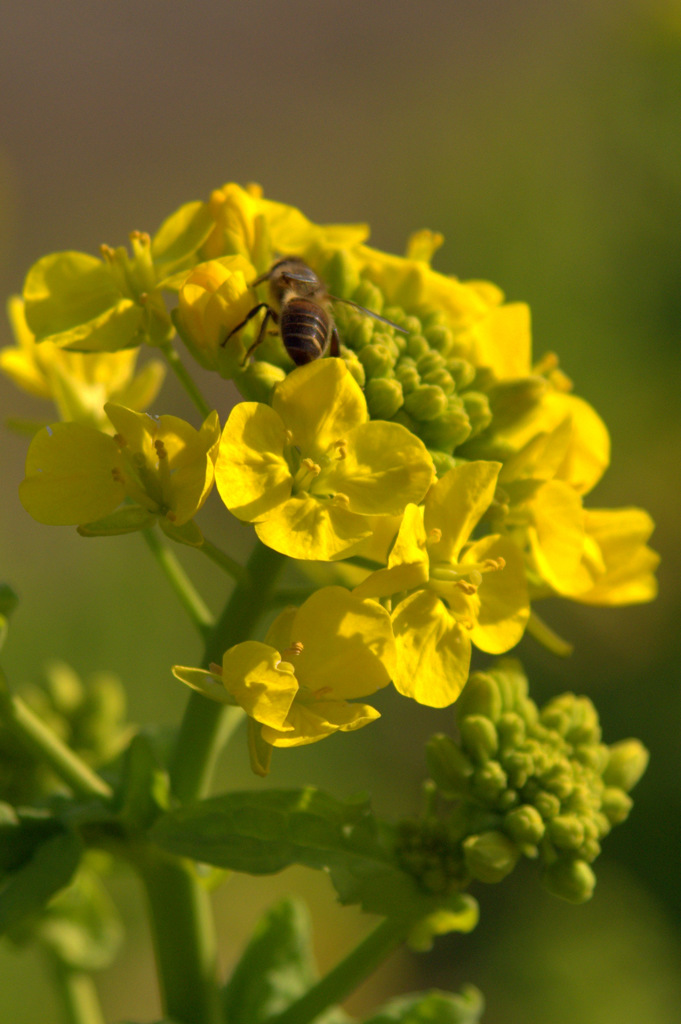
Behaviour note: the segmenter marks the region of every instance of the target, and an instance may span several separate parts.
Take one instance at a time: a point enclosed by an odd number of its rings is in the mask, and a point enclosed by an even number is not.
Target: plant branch
[[[214,617],[195,588],[176,557],[167,545],[161,542],[156,532],[152,529],[146,529],[142,531],[144,539],[197,630],[206,639],[214,625]]]
[[[172,343],[168,341],[160,345],[161,350],[172,371],[173,371],[188,395],[204,419],[210,414],[211,410],[190,374],[182,362]]]

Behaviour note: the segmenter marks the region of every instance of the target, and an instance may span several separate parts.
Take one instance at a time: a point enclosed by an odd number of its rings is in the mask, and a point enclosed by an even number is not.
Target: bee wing
[[[358,311],[383,323],[393,328],[401,333],[407,334],[409,332],[391,320],[380,315],[370,310],[351,300],[331,295],[327,297],[334,302],[339,302],[350,306]]]

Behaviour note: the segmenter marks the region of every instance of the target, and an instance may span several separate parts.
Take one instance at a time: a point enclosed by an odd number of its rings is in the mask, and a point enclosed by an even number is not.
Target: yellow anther
[[[211,674],[222,676],[222,666],[212,661],[209,665],[209,670]]]
[[[482,564],[483,571],[498,571],[504,569],[506,564],[504,557],[499,557],[495,559],[486,559]]]
[[[219,214],[225,202],[226,197],[224,192],[219,189],[215,189],[211,194],[208,201],[209,213],[214,217]]]
[[[119,467],[113,467],[111,471],[112,477],[115,483],[124,483],[125,479]]]
[[[318,476],[321,472],[321,467],[310,458],[304,458],[301,463],[301,467],[303,467],[310,473],[314,476]]]
[[[442,535],[441,529],[437,528],[431,528],[428,534],[427,543],[430,544],[436,544],[440,542]]]
[[[476,585],[466,580],[461,579],[454,584],[467,596],[471,596],[476,593],[477,589],[478,589]]]
[[[539,375],[551,372],[557,368],[559,364],[559,359],[556,353],[552,352],[546,352],[535,364],[533,368],[533,373]]]
[[[336,507],[343,509],[348,509],[350,504],[349,497],[345,494],[341,492],[337,492],[334,496],[332,500],[332,504]]]
[[[100,253],[104,259],[109,261],[112,260],[115,254],[115,251],[112,247],[105,243],[100,244]]]
[[[136,230],[130,232],[129,238],[131,242],[139,242],[145,245],[149,245],[151,241],[150,236],[147,232]]]
[[[159,459],[167,459],[168,453],[163,441],[159,439],[157,439],[152,443]]]
[[[312,695],[315,700],[323,699],[334,691],[331,686],[325,686],[313,691]]]
[[[169,522],[173,523],[176,521],[177,517],[175,513],[171,511],[167,511],[165,515],[165,517]]]
[[[292,444],[293,440],[293,435],[291,431],[287,429],[285,433],[285,443],[288,447]]]
[[[113,437],[115,442],[120,449],[127,447],[127,440],[120,433],[116,433]]]
[[[347,445],[346,441],[340,439],[335,441],[333,446],[336,450],[336,457],[340,460],[347,458]]]
[[[302,653],[304,646],[302,642],[294,641],[281,653],[281,661],[289,661],[291,657],[297,657]]]

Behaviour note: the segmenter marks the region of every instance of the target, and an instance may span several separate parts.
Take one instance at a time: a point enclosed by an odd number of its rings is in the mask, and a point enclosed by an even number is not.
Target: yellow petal
[[[389,683],[395,667],[395,650],[389,613],[376,603],[362,600],[346,589],[336,586],[323,588],[311,595],[298,610],[291,627],[291,641],[302,642],[303,650],[295,660],[296,675],[301,685],[313,692],[323,691],[331,698],[351,699],[370,695]]]
[[[440,599],[431,591],[419,591],[402,601],[392,615],[397,652],[397,667],[393,682],[399,692],[430,707],[446,707],[456,700],[467,681],[471,654],[471,642],[468,633],[453,619]]]
[[[276,747],[292,747],[314,743],[337,731],[354,731],[377,719],[381,715],[372,707],[361,703],[353,704],[335,700],[320,700],[307,703],[295,701],[287,720],[288,730],[283,732],[263,726],[262,736],[265,741]]]
[[[269,514],[291,495],[292,480],[289,467],[284,456],[286,441],[286,429],[280,417],[273,409],[261,403],[241,402],[232,410],[223,432],[215,469],[216,484],[223,501],[233,514],[244,521],[253,521]]]
[[[473,334],[474,341],[472,359],[476,365],[491,368],[498,380],[527,377],[531,368],[531,332],[530,309],[525,303],[515,302],[491,308],[485,317],[475,327]]]
[[[387,568],[375,571],[354,590],[355,594],[362,598],[375,598],[384,597],[420,586],[427,582],[429,573],[429,559],[426,544],[426,535],[423,522],[423,510],[415,505],[411,504],[406,508],[397,538],[389,557]]]
[[[483,562],[487,559],[503,559],[505,564],[502,569],[483,573],[481,583],[475,595],[468,599],[474,613],[475,625],[470,634],[473,644],[488,653],[499,654],[508,651],[518,643],[524,632],[529,618],[530,608],[523,554],[510,539],[489,535],[468,548],[461,561],[462,565]]]
[[[575,574],[579,571],[584,544],[584,515],[580,496],[567,484],[561,481],[549,481],[538,488],[532,500],[527,507],[531,516],[532,525],[528,528],[527,534],[531,550],[538,572],[549,585],[559,592],[573,588]]]
[[[225,689],[248,714],[259,722],[279,730],[287,729],[286,719],[298,689],[298,684],[290,663],[281,660],[280,653],[268,645],[254,641],[246,641],[231,648],[223,655],[222,678]]]
[[[349,553],[358,542],[370,535],[371,531],[363,517],[336,506],[331,501],[323,502],[303,492],[290,498],[268,512],[268,518],[256,524],[256,533],[264,544],[292,558],[329,561]]]
[[[22,503],[31,516],[40,522],[53,525],[76,525],[94,521],[112,513],[125,498],[124,485],[114,475],[114,471],[121,472],[121,459],[117,446],[112,438],[88,426],[74,423],[58,423],[39,431],[29,446],[26,463],[26,478],[20,485],[19,492]]]
[[[360,388],[341,359],[320,359],[294,370],[276,387],[271,406],[280,416],[304,456],[320,461],[331,445],[347,436],[352,428],[369,420],[366,401]]]
[[[630,508],[613,510],[586,510],[585,521],[587,535],[597,546],[600,557],[598,561],[585,560],[585,586],[570,596],[586,604],[616,606],[650,601],[657,595],[657,582],[654,574],[659,562],[659,555],[645,544],[655,526],[648,513],[640,509]]]
[[[477,461],[460,465],[448,471],[431,489],[426,499],[424,521],[427,535],[434,529],[441,531],[441,539],[429,547],[431,564],[440,561],[449,562],[456,561],[459,552],[474,528],[492,501],[501,464],[497,462]]]
[[[337,459],[332,468],[324,473],[324,482],[331,490],[345,494],[349,498],[349,510],[365,515],[381,514],[396,515],[401,513],[409,501],[417,504],[423,499],[435,476],[432,461],[422,441],[400,424],[376,420],[361,425],[349,431],[343,439],[347,442],[345,457]]]

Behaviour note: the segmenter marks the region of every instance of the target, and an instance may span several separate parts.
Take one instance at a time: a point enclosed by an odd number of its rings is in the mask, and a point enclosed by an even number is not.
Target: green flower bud
[[[391,419],[402,405],[404,401],[402,387],[396,379],[381,377],[377,377],[366,382],[365,395],[370,415],[374,419]]]
[[[395,368],[395,377],[400,383],[405,395],[412,391],[420,385],[420,378],[414,360],[403,358]]]
[[[347,345],[352,349],[359,352],[366,346],[372,344],[375,327],[375,322],[365,316],[348,318],[347,325],[342,332],[342,336]]]
[[[498,736],[494,723],[486,716],[469,714],[460,721],[460,729],[462,746],[477,762],[484,762],[498,753]]]
[[[361,279],[351,296],[353,301],[367,309],[378,314],[383,314],[384,300],[382,291],[375,285],[366,279]]]
[[[450,354],[454,346],[454,341],[453,334],[450,328],[443,324],[434,323],[429,326],[424,320],[424,325],[423,332],[431,348],[441,353],[446,357]]]
[[[559,814],[561,809],[561,803],[558,797],[551,793],[540,789],[534,797],[533,801],[534,805],[545,821],[551,819]]]
[[[470,433],[470,425],[461,400],[457,395],[444,396],[444,392],[440,392],[446,400],[446,408],[435,419],[423,422],[419,431],[421,438],[428,447],[437,448],[450,452],[465,442]]]
[[[623,822],[628,816],[633,805],[633,801],[629,795],[618,787],[609,786],[605,788],[602,799],[601,808],[603,813],[607,818],[610,823],[614,825]]]
[[[423,383],[431,385],[435,385],[442,389],[443,393],[448,396],[454,392],[455,384],[451,376],[445,368],[438,368],[422,374]]]
[[[422,379],[428,374],[445,368],[445,360],[440,353],[429,348],[427,352],[417,359],[417,368]]]
[[[394,360],[392,354],[385,345],[375,344],[365,346],[359,353],[359,359],[365,370],[368,379],[379,377],[385,377],[392,374]]]
[[[455,794],[464,793],[468,787],[468,781],[473,773],[473,766],[469,759],[450,737],[444,734],[436,734],[429,739],[426,746],[426,753],[428,768],[431,776],[440,790],[447,794]]]
[[[476,672],[470,676],[459,698],[456,706],[459,723],[467,716],[472,715],[483,715],[494,722],[498,720],[502,710],[502,701],[495,675],[480,672]]]
[[[462,398],[465,411],[471,425],[471,436],[474,437],[486,430],[492,421],[492,413],[487,396],[479,392],[470,391],[463,393]]]
[[[616,786],[628,793],[633,788],[646,770],[649,759],[649,753],[642,743],[636,739],[628,739],[612,745],[609,749],[609,761],[603,773],[603,779],[607,786]]]
[[[490,760],[475,770],[471,782],[471,792],[474,797],[491,805],[498,805],[508,787],[508,777],[498,761]]]
[[[430,347],[426,339],[421,333],[410,335],[407,342],[406,350],[410,357],[417,361],[422,357],[430,354]]]
[[[269,403],[275,385],[286,377],[286,370],[271,363],[260,360],[256,360],[247,367],[238,379],[238,389],[246,400]]]
[[[446,362],[446,367],[455,382],[458,391],[462,391],[470,385],[475,378],[476,371],[474,365],[467,360],[457,357],[451,357]]]
[[[545,826],[542,818],[536,808],[527,803],[510,811],[506,815],[504,819],[504,827],[506,831],[515,842],[522,846],[536,845],[543,838],[545,831]]]
[[[336,250],[321,269],[322,277],[325,282],[330,293],[336,296],[345,296],[352,295],[360,285],[359,273],[356,268],[356,260],[350,258],[349,254],[344,250]]]
[[[499,831],[490,831],[477,835],[471,836],[464,841],[463,847],[466,866],[473,877],[482,882],[493,883],[502,881],[515,867],[520,855],[518,848],[509,838]]]
[[[363,388],[366,381],[366,374],[363,366],[354,352],[347,349],[344,358],[347,367],[355,381]]]
[[[515,712],[504,712],[500,717],[496,723],[499,736],[500,745],[502,749],[509,749],[520,747],[524,741],[526,736],[526,729],[524,720]]]
[[[502,754],[501,761],[509,779],[509,784],[518,789],[524,787],[528,779],[533,772],[534,764],[532,757],[528,753],[517,750],[513,750]]]
[[[431,421],[440,417],[447,411],[447,397],[441,389],[435,385],[421,384],[405,396],[405,406],[408,412],[418,421]]]
[[[542,880],[547,889],[555,895],[568,901],[577,904],[587,901],[592,896],[596,881],[594,873],[588,863],[580,859],[560,858],[547,868],[543,876]]]
[[[573,815],[560,814],[553,818],[547,826],[547,833],[554,845],[560,849],[576,851],[580,848],[584,840],[584,828],[580,819]]]
[[[567,761],[562,761],[557,763],[550,769],[541,774],[541,783],[544,788],[555,795],[562,801],[568,798],[572,792],[574,784],[573,774]]]
[[[443,476],[446,472],[453,468],[457,465],[457,460],[451,455],[446,452],[433,449],[429,449],[429,453],[433,461],[438,478]]]

